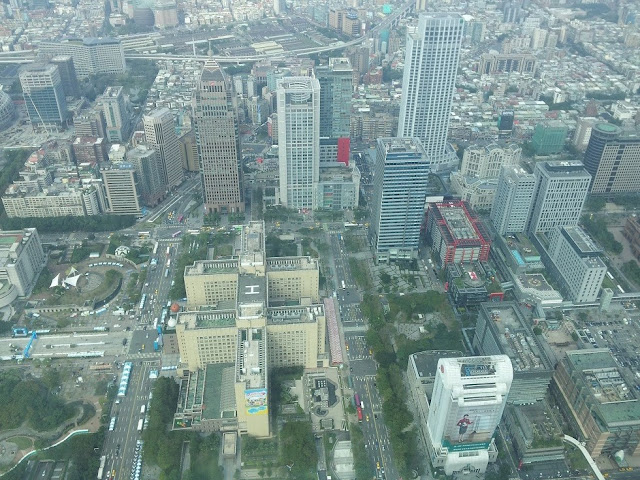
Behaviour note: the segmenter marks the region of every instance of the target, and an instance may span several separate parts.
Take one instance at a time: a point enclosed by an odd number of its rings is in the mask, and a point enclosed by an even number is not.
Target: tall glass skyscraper
[[[388,261],[392,259],[412,258],[417,254],[421,226],[424,218],[424,209],[430,165],[429,160],[419,140],[415,138],[379,138],[377,142],[374,176],[375,181],[371,223],[371,233],[377,261]]]
[[[298,209],[314,209],[316,205],[316,191],[319,178],[320,134],[320,85],[317,79],[312,77],[286,77],[277,81],[278,142],[279,148],[279,180],[281,204],[287,208]]]
[[[350,136],[350,122],[353,87],[353,69],[348,58],[329,58],[329,64],[316,67],[316,76],[320,84],[320,137],[341,138]]]
[[[406,50],[401,103],[397,137],[418,137],[423,144],[426,153],[431,159],[432,168],[437,169],[456,161],[451,149],[447,149],[447,136],[453,95],[463,33],[464,21],[460,15],[441,13],[420,14],[417,27],[409,28],[407,34]]]
[[[19,75],[27,112],[32,125],[62,125],[68,117],[67,106],[62,82],[58,67],[51,64],[32,64],[22,69]]]
[[[196,87],[193,99],[194,120],[201,178],[203,187],[205,208],[209,211],[228,213],[244,211],[244,206],[240,157],[241,153],[239,139],[237,115],[231,83],[217,63],[211,60],[206,62]]]
[[[158,152],[158,157],[160,161],[160,170],[163,182],[168,189],[179,186],[184,178],[184,174],[182,164],[182,153],[175,129],[175,123],[174,116],[168,108],[162,107],[154,110],[143,116],[143,121],[145,136],[147,144]]]

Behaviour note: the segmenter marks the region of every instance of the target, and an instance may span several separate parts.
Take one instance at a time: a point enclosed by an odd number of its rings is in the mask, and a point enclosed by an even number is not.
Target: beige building
[[[198,261],[186,268],[184,277],[187,296],[187,311],[179,314],[176,330],[180,355],[187,373],[182,377],[180,402],[174,420],[174,429],[188,428],[200,431],[234,430],[256,436],[269,436],[269,428],[267,375],[269,367],[302,366],[306,368],[322,367],[327,365],[324,306],[320,302],[318,289],[319,273],[317,260],[307,257],[265,258],[264,223],[251,222],[243,227],[235,255],[220,260]]]

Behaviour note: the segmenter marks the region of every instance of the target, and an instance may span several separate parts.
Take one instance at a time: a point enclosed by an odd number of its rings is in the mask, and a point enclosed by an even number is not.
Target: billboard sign
[[[267,389],[261,388],[263,389],[249,389],[245,390],[245,406],[249,415],[267,415],[268,411],[268,406]]]
[[[451,450],[458,451],[481,449],[488,448],[496,428],[501,418],[503,411],[503,402],[498,402],[488,405],[483,401],[483,405],[474,405],[472,404],[460,405],[453,404],[448,412],[442,444]]]

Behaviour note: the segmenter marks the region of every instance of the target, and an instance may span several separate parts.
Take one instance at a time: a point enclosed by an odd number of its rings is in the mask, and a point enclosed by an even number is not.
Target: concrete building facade
[[[532,199],[532,210],[528,222],[528,234],[547,233],[557,226],[573,226],[577,225],[585,202],[591,180],[591,176],[585,169],[581,161],[544,161],[536,163],[534,174],[536,181],[536,187]]]
[[[46,257],[37,231],[34,227],[22,230],[10,231],[0,231],[0,305],[5,306],[9,304],[17,297],[24,297],[29,295],[34,287],[43,268],[46,264]]]
[[[74,65],[78,78],[82,79],[97,74],[122,74],[126,69],[126,65],[123,48],[119,39],[113,38],[71,38],[60,41],[51,41],[39,42],[39,53],[49,56],[68,55],[72,57]]]
[[[408,27],[400,112],[397,136],[402,138],[407,137],[417,137],[421,141],[434,169],[447,165],[453,161],[447,147],[447,138],[451,106],[463,35],[464,20],[457,14],[431,13],[420,14],[417,27]]]
[[[549,234],[549,245],[548,254],[558,270],[560,281],[568,292],[572,301],[576,303],[596,302],[607,268],[601,257],[603,252],[579,226],[571,227],[555,227]]]
[[[525,232],[532,206],[532,199],[536,184],[536,180],[534,175],[517,166],[503,166],[501,170],[496,193],[490,217],[495,228],[500,235],[504,235]]]
[[[427,450],[433,467],[442,467],[446,475],[469,473],[484,474],[489,462],[494,462],[497,458],[497,450],[494,440],[494,433],[502,417],[510,390],[513,377],[511,361],[506,355],[493,355],[495,356],[444,358],[438,361],[435,384],[430,402],[427,420]]]
[[[202,185],[206,212],[231,213],[244,211],[244,200],[242,180],[241,154],[237,115],[231,83],[217,63],[209,60],[205,65],[196,86],[193,98],[195,135],[198,154],[198,163]]]
[[[138,182],[135,168],[132,164],[126,163],[119,163],[110,165],[101,169],[101,175],[103,180],[107,202],[107,212],[116,215],[128,215],[141,216],[141,204],[138,189]]]
[[[319,180],[320,104],[320,85],[317,79],[312,77],[286,77],[277,81],[278,138],[279,152],[279,181],[282,205],[288,208],[312,210],[316,208],[317,186]]]
[[[631,387],[635,382],[620,368],[618,363],[607,348],[569,351],[558,364],[552,382],[552,392],[565,418],[578,433],[592,457],[608,454],[612,455],[622,449],[632,455],[637,455],[640,451],[640,401],[631,391]]]
[[[181,358],[186,368],[192,372],[215,365],[232,365],[234,374],[216,385],[217,390],[229,390],[232,381],[235,401],[235,419],[222,424],[215,422],[209,427],[202,411],[185,415],[184,410],[178,414],[183,429],[186,425],[199,430],[231,428],[250,435],[263,437],[269,435],[268,388],[267,376],[270,368],[292,366],[314,368],[328,364],[325,352],[325,322],[324,307],[319,301],[318,282],[319,274],[317,261],[308,257],[291,257],[265,258],[264,223],[252,222],[242,228],[238,254],[225,259],[197,262],[185,269],[185,284],[187,292],[187,309],[194,310],[179,314],[176,330]]]
[[[417,138],[380,138],[377,142],[374,172],[374,187],[370,234],[372,239],[377,261],[388,261],[392,259],[412,258],[417,255],[421,227],[424,217],[424,202],[427,194],[428,176],[430,172],[430,160],[420,142]]]
[[[547,392],[553,373],[553,365],[540,338],[532,332],[532,318],[527,318],[517,302],[493,302],[480,304],[473,343],[473,349],[477,355],[505,355],[509,357],[513,366],[513,379],[508,399],[509,403],[521,405],[543,400]]]
[[[162,108],[156,109],[143,116],[144,131],[147,144],[157,152],[160,163],[160,170],[164,185],[169,189],[176,187],[182,183],[183,179],[183,175],[181,149],[176,133],[174,116],[168,108]]]
[[[106,124],[106,135],[109,142],[118,143],[126,143],[131,133],[130,116],[127,105],[122,86],[111,86],[106,88],[104,93],[101,98]]]

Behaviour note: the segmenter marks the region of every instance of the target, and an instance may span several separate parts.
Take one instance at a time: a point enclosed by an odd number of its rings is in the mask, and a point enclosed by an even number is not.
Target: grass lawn
[[[18,449],[23,450],[30,448],[33,446],[33,441],[31,438],[23,436],[15,436],[17,437],[12,437],[7,439],[7,441],[13,443],[17,445]]]

